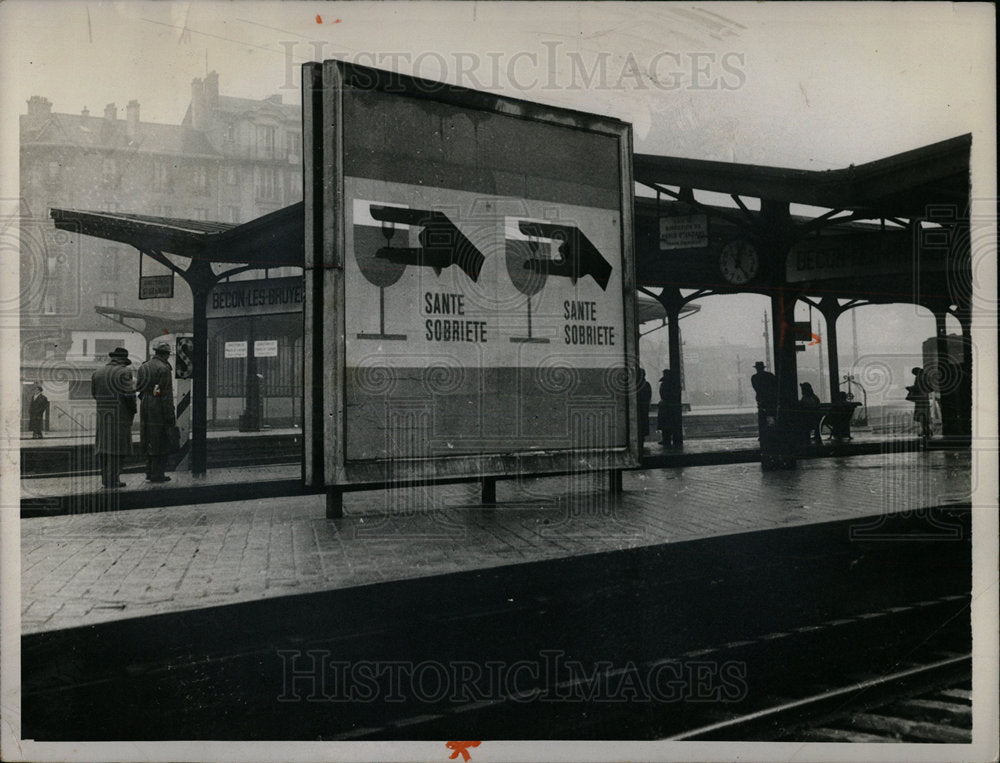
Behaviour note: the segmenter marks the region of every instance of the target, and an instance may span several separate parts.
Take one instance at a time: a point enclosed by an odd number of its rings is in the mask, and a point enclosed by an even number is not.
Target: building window
[[[206,208],[194,208],[194,220],[208,221],[209,210]]]
[[[124,345],[124,339],[120,338],[106,339],[99,338],[94,340],[94,345],[93,354],[99,357],[105,357],[117,347]],[[86,354],[86,349],[83,353]]]
[[[114,201],[105,201],[98,204],[99,210],[104,212],[111,213],[116,213],[120,212],[121,203]]]
[[[169,190],[170,184],[169,168],[167,164],[163,162],[157,162],[154,166],[153,186],[154,190],[162,191]]]
[[[289,190],[292,198],[300,198],[303,191],[303,176],[301,172],[291,172],[289,181],[290,185]]]
[[[256,178],[256,196],[258,200],[278,201],[278,172],[272,167],[258,167],[255,174]]]
[[[223,170],[225,181],[228,185],[236,185],[238,182],[238,176],[236,167],[232,166],[223,167]]]
[[[101,292],[99,300],[99,306],[109,308],[113,308],[117,307],[117,299],[118,295],[117,292]]]
[[[202,166],[195,166],[191,172],[191,181],[193,186],[197,189],[206,189],[208,185],[208,175],[206,169]]]
[[[258,151],[257,156],[262,159],[273,159],[275,155],[275,142],[276,128],[272,126],[257,126],[257,147]]]
[[[302,155],[302,137],[300,132],[290,132],[288,135],[288,146],[289,160],[294,162],[299,160]]]
[[[59,180],[61,173],[61,163],[56,161],[50,161],[48,164],[48,181],[55,181]]]
[[[229,142],[234,142],[236,135],[235,123],[231,123],[226,126],[226,140]]]
[[[153,209],[153,213],[155,216],[166,217],[173,217],[173,207],[170,205],[164,205],[154,205]]]
[[[240,208],[236,206],[228,206],[225,208],[226,212],[227,221],[233,223],[240,223]]]
[[[104,157],[102,164],[102,179],[105,184],[117,185],[117,164],[114,157]]]

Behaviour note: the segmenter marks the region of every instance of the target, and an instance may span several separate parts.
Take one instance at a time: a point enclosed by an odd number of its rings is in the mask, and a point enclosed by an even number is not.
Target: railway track
[[[971,653],[957,655],[948,655],[935,662],[857,681],[847,686],[830,688],[800,699],[788,700],[769,708],[673,736],[674,741],[707,740],[742,740],[796,742],[841,742],[972,743]]]

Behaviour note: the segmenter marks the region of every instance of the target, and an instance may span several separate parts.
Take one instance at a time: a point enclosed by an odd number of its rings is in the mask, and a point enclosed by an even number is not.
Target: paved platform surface
[[[496,507],[482,507],[478,483],[346,493],[344,519],[326,520],[323,496],[308,495],[22,519],[22,632],[31,633],[121,619],[397,580],[802,524],[857,518],[860,526],[874,526],[884,514],[970,501],[970,458],[967,451],[887,451],[877,455],[801,460],[796,471],[764,472],[754,463],[638,470],[624,473],[624,494],[615,499],[606,491],[606,474],[583,474],[498,482]],[[254,469],[257,480],[278,466]]]

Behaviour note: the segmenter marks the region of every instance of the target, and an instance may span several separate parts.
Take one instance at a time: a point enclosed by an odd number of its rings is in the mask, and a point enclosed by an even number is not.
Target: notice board
[[[636,362],[630,126],[618,120],[531,103],[337,61],[304,65],[306,257],[305,330],[307,390],[305,480],[314,486],[622,468],[637,464]]]

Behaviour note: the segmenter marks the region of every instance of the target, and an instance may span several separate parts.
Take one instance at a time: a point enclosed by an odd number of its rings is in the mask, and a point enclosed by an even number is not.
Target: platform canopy
[[[130,214],[52,208],[51,215],[57,228],[76,233],[128,244],[141,251],[165,253],[215,262],[248,264],[262,267],[303,266],[304,205],[300,202],[242,224],[226,223]]]
[[[967,134],[878,160],[841,169],[821,171],[793,169],[642,154],[635,154],[633,164],[635,181],[652,186],[658,184],[754,197],[795,204],[870,213],[872,218],[890,217],[933,220],[941,206],[952,205],[963,213],[968,209],[970,188],[969,158],[972,136]]]

